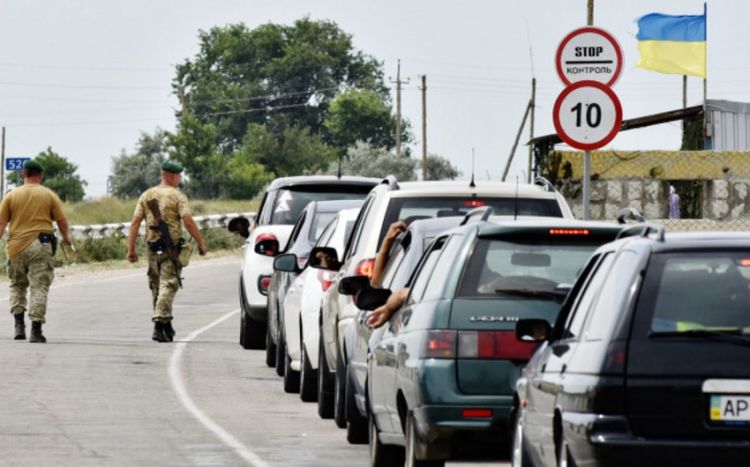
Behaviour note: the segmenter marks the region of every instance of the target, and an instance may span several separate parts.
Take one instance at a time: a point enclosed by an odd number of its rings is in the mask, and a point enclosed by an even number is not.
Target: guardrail
[[[131,222],[125,222],[123,223],[95,224],[96,225],[72,225],[70,228],[71,236],[75,239],[79,240],[98,239],[107,238],[116,235],[121,235],[126,236]],[[252,220],[256,213],[254,212],[248,212],[244,213],[235,213],[219,214],[200,216],[195,216],[194,219],[201,229],[225,228],[229,220],[235,217],[243,217]],[[145,232],[145,223],[142,223],[139,233],[142,236]]]

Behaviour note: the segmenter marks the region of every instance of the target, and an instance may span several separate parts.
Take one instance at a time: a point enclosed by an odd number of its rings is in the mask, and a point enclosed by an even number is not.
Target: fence
[[[127,235],[127,232],[130,227],[130,223],[115,223],[91,225],[74,225],[69,228],[74,239],[82,240],[106,238],[117,235]],[[246,213],[234,213],[197,216],[194,219],[201,229],[225,228],[229,220],[235,217],[242,217],[253,220],[255,212],[248,212]],[[144,235],[146,226],[142,223],[139,234]]]

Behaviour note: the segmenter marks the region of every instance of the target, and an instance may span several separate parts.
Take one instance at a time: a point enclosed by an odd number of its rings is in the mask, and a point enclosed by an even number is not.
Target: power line
[[[40,83],[18,82],[0,81],[0,85],[10,86],[33,87],[52,88],[75,89],[99,89],[112,90],[116,89],[123,90],[164,90],[164,87],[148,86],[115,86],[93,85],[72,85],[60,84]]]

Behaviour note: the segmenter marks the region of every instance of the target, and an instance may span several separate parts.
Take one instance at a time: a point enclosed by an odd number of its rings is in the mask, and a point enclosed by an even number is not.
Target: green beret
[[[161,166],[162,171],[164,171],[174,173],[179,173],[183,172],[184,168],[183,167],[180,163],[175,161],[167,160]]]
[[[25,161],[23,165],[23,170],[27,169],[36,170],[41,172],[45,171],[43,167],[40,163],[33,159],[28,159],[30,160]]]

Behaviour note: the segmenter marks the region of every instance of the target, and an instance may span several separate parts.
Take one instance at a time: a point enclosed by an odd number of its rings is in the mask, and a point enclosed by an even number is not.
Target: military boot
[[[42,332],[42,322],[33,321],[32,324],[31,331],[29,339],[29,342],[36,343],[45,343],[46,339]]]
[[[167,321],[169,322],[164,323],[164,328],[163,326],[164,333],[170,343],[173,341],[175,335],[175,331],[173,327],[172,326],[171,321]]]
[[[25,340],[26,338],[25,327],[24,314],[20,313],[14,315],[15,321],[15,331],[14,340]]]
[[[159,342],[168,342],[169,340],[165,332],[165,323],[158,321],[154,321],[154,328],[152,336],[152,340]]]

